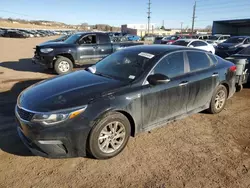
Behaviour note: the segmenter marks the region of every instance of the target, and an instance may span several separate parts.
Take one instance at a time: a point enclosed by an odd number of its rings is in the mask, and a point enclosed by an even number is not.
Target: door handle
[[[212,77],[215,77],[219,75],[216,71],[215,73],[212,74]]]
[[[98,49],[98,46],[94,46],[93,48],[96,49]]]
[[[188,84],[188,81],[184,81],[180,83],[179,86],[184,86]]]

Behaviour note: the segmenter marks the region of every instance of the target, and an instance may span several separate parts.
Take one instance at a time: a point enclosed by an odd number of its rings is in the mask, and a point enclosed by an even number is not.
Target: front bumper
[[[90,130],[90,126],[85,126],[90,122],[85,119],[80,117],[76,117],[73,121],[69,122],[59,125],[48,127],[44,127],[37,123],[34,123],[21,119],[16,110],[16,117],[18,122],[17,131],[20,138],[27,148],[35,155],[36,155],[48,158],[63,158],[78,157],[82,157],[86,156],[87,140]]]
[[[32,63],[37,64],[39,64],[48,68],[53,68],[53,63],[54,59],[53,57],[49,57],[43,56],[45,57],[41,56],[37,56],[35,55],[32,59]]]

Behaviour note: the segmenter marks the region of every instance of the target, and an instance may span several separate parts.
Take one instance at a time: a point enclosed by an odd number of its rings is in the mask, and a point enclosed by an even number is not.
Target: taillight
[[[228,69],[230,69],[230,71],[234,72],[238,69],[237,68],[236,66],[232,66]]]

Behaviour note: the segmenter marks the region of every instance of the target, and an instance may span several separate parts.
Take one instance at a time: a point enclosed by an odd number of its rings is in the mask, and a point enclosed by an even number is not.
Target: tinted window
[[[210,66],[210,60],[209,60],[207,55],[205,53],[201,52],[189,52],[191,51],[187,52],[187,54],[189,62],[190,67],[190,71],[194,71],[207,68]]]
[[[100,34],[99,37],[99,43],[109,43],[110,41],[110,37],[109,39],[108,35],[104,35]]]
[[[203,39],[206,40],[208,39],[208,36],[203,36]]]
[[[195,46],[194,47],[207,46],[207,44],[201,41],[195,41],[190,44],[191,45]]]
[[[82,37],[79,41],[80,44],[96,44],[96,35],[89,35]]]
[[[182,40],[178,40],[171,45],[174,45],[187,46],[189,42]]]
[[[249,44],[250,43],[250,39],[248,37],[244,42],[244,44]]]
[[[178,53],[174,53],[167,56],[158,63],[153,72],[153,74],[160,73],[158,74],[163,74],[169,77],[170,78],[180,75],[184,73],[184,62],[183,53],[181,52],[176,52]]]
[[[217,61],[216,57],[212,54],[207,54],[209,57],[210,61],[214,64],[218,63],[217,62]]]

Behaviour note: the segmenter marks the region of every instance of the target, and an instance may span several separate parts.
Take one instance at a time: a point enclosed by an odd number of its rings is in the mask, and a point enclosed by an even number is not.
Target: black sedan
[[[63,76],[59,76],[36,84],[23,91],[18,98],[15,113],[19,123],[17,128],[19,135],[28,148],[35,154],[42,156],[55,158],[62,157],[68,157],[85,156],[89,154],[95,158],[102,159],[113,157],[122,151],[126,145],[130,136],[134,136],[140,132],[147,131],[166,124],[166,123],[206,109],[212,113],[218,113],[222,111],[228,98],[235,93],[235,65],[212,54],[198,49],[192,49],[180,46],[144,45],[127,48],[113,53],[86,70],[77,71]]]
[[[229,56],[238,52],[246,47],[250,46],[250,37],[248,36],[236,36],[228,39],[224,42],[217,45],[215,54],[223,58],[229,57]]]

